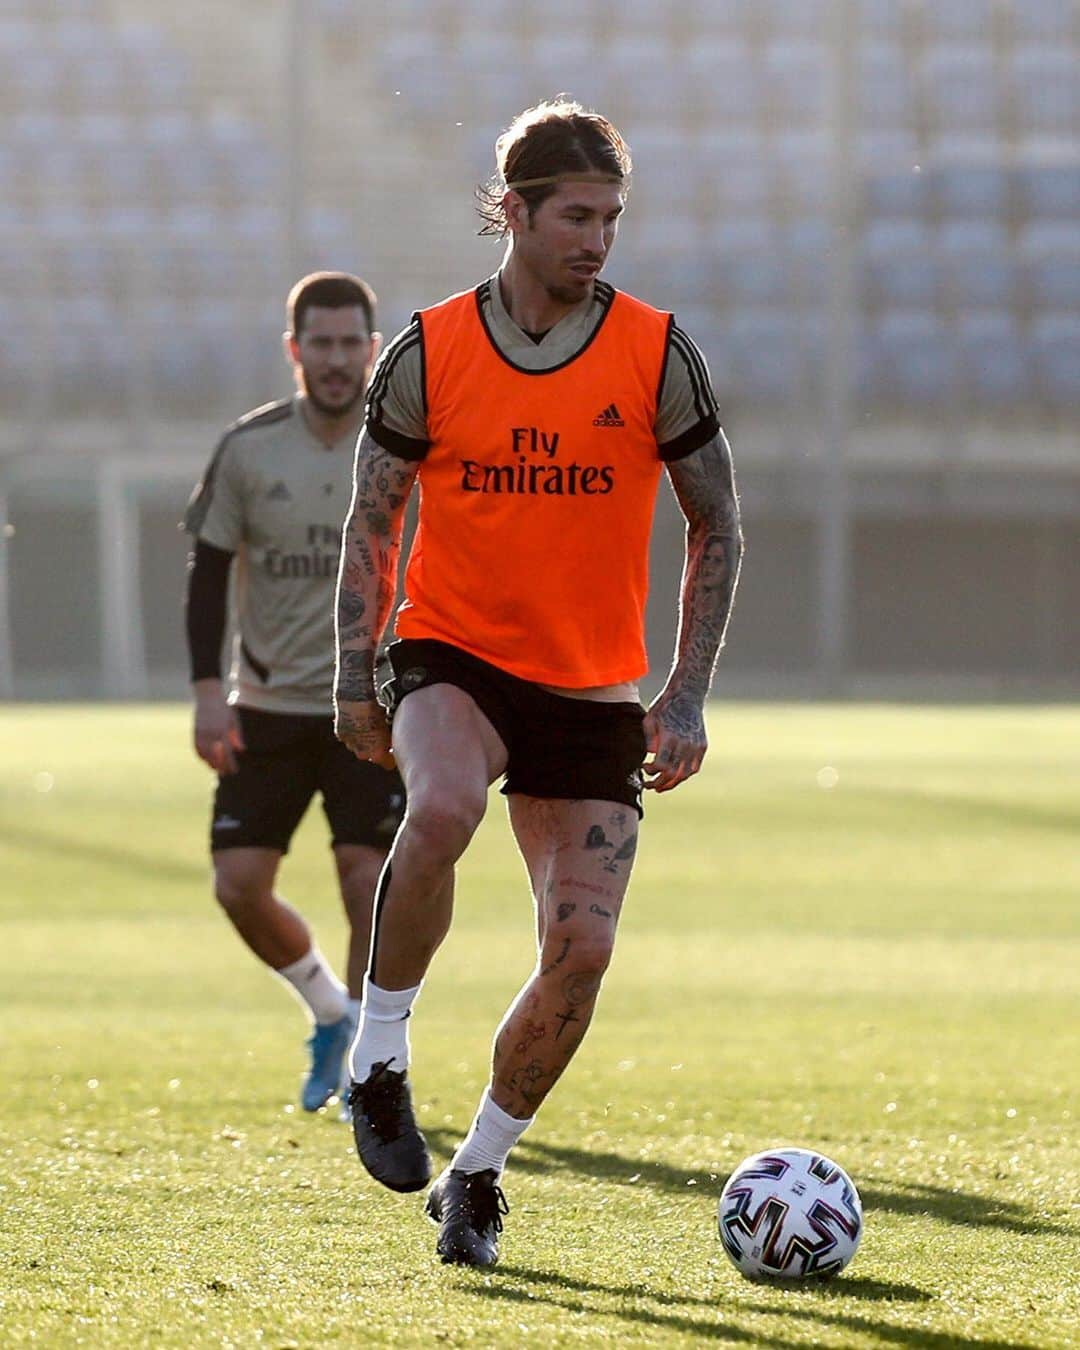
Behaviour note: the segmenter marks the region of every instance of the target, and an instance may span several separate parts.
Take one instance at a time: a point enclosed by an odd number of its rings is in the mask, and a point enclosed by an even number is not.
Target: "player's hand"
[[[336,737],[359,759],[372,762],[388,769],[395,768],[395,761],[391,751],[390,729],[385,711],[377,699],[360,701],[335,701],[335,713],[334,728]]]
[[[647,713],[644,723],[647,757],[642,767],[646,788],[661,792],[671,790],[699,771],[707,749],[703,704],[693,697],[665,690],[654,700]]]
[[[237,768],[236,753],[245,749],[236,711],[228,703],[220,681],[207,679],[195,683],[196,698],[194,722],[194,744],[197,755],[220,775],[236,773]]]

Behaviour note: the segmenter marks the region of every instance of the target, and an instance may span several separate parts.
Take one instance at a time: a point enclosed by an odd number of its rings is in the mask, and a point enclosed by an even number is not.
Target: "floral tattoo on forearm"
[[[366,702],[375,698],[374,668],[377,646],[389,620],[395,593],[405,505],[419,466],[404,460],[379,446],[364,432],[357,446],[352,502],[344,527],[336,602],[337,658],[335,694],[336,702]]]

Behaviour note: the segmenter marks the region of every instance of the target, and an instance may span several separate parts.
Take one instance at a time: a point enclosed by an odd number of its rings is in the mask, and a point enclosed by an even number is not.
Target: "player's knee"
[[[610,964],[614,947],[614,933],[561,931],[557,924],[555,930],[547,934],[540,951],[539,966],[543,974],[557,977],[571,974],[595,980],[598,985]]]
[[[218,865],[214,869],[214,896],[221,908],[231,916],[258,908],[267,898],[265,885],[261,877],[255,873],[242,868]]]
[[[369,912],[385,860],[381,852],[371,850],[364,855],[338,860],[338,870],[341,892],[347,913],[352,916],[360,912]]]
[[[409,802],[406,819],[406,829],[423,844],[428,854],[447,862],[454,862],[460,857],[480,822],[486,805],[486,793],[478,794],[465,790],[450,790],[443,787],[412,794]]]

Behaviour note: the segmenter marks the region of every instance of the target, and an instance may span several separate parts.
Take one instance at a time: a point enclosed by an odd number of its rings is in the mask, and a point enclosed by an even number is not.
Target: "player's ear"
[[[300,360],[298,342],[296,335],[290,331],[285,331],[282,336],[282,342],[284,354],[287,361],[293,365],[299,364]]]
[[[371,343],[367,366],[368,372],[372,369],[382,348],[383,336],[379,331],[373,331],[370,336],[370,343]]]
[[[528,226],[528,209],[523,197],[518,192],[508,189],[502,198],[502,207],[507,226],[511,233],[517,233]]]

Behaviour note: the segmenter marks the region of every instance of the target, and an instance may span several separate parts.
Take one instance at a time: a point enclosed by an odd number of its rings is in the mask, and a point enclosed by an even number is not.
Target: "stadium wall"
[[[850,586],[844,619],[849,644],[841,688],[828,685],[822,663],[819,522],[813,475],[786,465],[771,470],[749,467],[740,475],[748,555],[716,693],[762,696],[1066,697],[1080,694],[1080,541],[1074,526],[1080,511],[1080,478],[1065,471],[1036,478],[1015,469],[1000,472],[991,485],[983,472],[966,481],[956,471],[850,474]],[[3,578],[7,596],[6,695],[18,698],[174,697],[187,690],[181,611],[188,543],[176,524],[206,456],[188,454],[27,457],[0,465],[0,490],[7,519]],[[649,623],[652,670],[645,690],[654,690],[664,675],[674,643],[683,523],[666,486],[659,500],[654,537]]]

